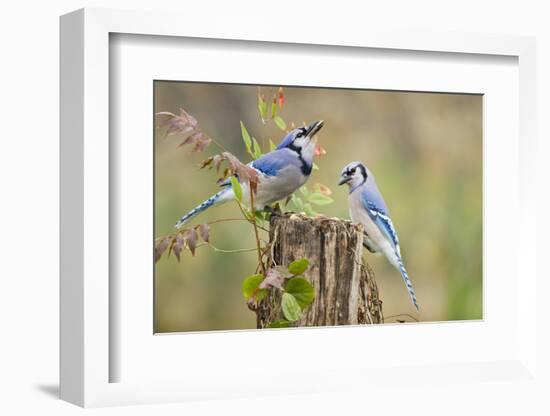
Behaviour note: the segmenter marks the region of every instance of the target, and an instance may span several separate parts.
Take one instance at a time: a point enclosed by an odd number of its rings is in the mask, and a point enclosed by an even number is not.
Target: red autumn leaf
[[[315,156],[322,156],[327,154],[326,150],[318,144],[316,144],[315,151]]]
[[[330,196],[332,193],[331,189],[323,184],[317,183],[313,188],[322,194],[328,196]]]
[[[278,94],[279,106],[282,108],[285,102],[285,97],[284,92],[282,87],[279,87]]]

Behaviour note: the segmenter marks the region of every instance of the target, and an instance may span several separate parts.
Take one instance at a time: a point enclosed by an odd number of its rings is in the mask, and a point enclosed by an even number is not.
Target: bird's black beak
[[[339,186],[345,184],[351,180],[351,177],[349,176],[342,176],[339,181],[338,184]]]
[[[307,126],[306,127],[306,136],[310,137],[310,138],[314,136],[323,126],[324,125],[324,121],[323,120],[319,120],[313,122]]]

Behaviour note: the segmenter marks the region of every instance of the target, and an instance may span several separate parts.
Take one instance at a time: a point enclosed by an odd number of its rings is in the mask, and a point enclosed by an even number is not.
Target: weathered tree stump
[[[280,216],[273,216],[270,222],[270,250],[268,261],[268,266],[280,265],[287,266],[293,261],[304,257],[309,260],[310,266],[304,276],[315,288],[315,299],[295,326],[325,326],[383,323],[382,304],[378,296],[378,290],[372,269],[362,260],[363,246],[363,232],[361,226],[355,225],[348,221],[320,216],[312,218],[299,214],[287,214]],[[279,291],[272,290],[267,298],[262,301],[256,311],[258,328],[265,328],[272,322],[282,318],[281,306],[281,295]]]

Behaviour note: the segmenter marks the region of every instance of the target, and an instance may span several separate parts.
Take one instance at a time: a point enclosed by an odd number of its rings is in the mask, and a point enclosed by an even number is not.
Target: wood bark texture
[[[288,266],[292,261],[306,257],[311,265],[304,276],[315,288],[315,299],[295,326],[324,326],[383,323],[382,303],[378,296],[378,290],[372,269],[362,260],[363,246],[363,234],[362,227],[340,219],[321,216],[310,218],[304,215],[288,213],[280,216],[273,216],[270,222],[270,244],[271,248],[268,258],[268,267],[276,265]],[[268,327],[269,323],[282,318],[280,292],[272,290],[267,298],[262,301],[256,311],[258,328]]]

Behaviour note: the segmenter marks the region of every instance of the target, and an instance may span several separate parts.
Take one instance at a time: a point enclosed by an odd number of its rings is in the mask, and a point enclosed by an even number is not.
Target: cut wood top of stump
[[[332,229],[342,227],[346,229],[346,231],[353,231],[362,232],[363,229],[362,225],[353,223],[349,220],[335,217],[329,217],[319,213],[316,217],[312,218],[302,213],[289,212],[284,214],[271,217],[271,225],[275,226],[281,223],[281,222],[292,221],[303,223],[307,223],[313,227]]]

